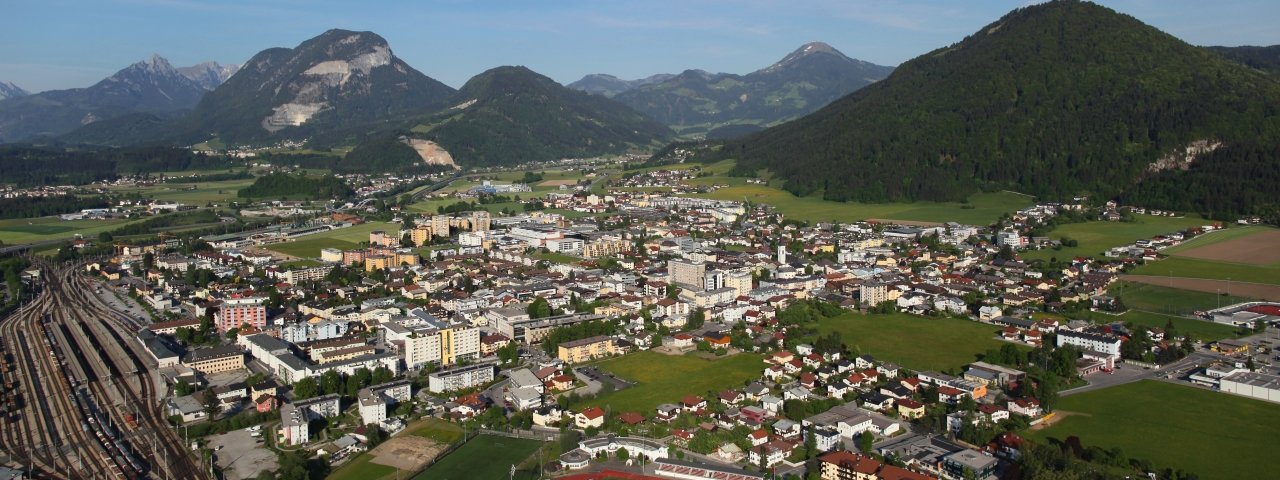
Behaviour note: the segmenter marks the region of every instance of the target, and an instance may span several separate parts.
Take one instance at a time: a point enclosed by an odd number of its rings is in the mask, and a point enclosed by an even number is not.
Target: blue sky
[[[597,71],[630,78],[694,68],[743,74],[769,65],[807,41],[825,41],[852,57],[891,66],[938,47],[953,43],[1027,2],[916,0],[790,0],[496,1],[106,0],[5,0],[5,27],[0,30],[0,78],[32,91],[87,86],[132,63],[158,52],[178,67],[209,60],[241,64],[263,48],[291,47],[330,28],[374,31],[387,39],[396,55],[427,75],[458,88],[474,74],[499,65],[524,65],[565,84]],[[1280,0],[1102,0],[1104,4],[1197,45],[1280,45]]]

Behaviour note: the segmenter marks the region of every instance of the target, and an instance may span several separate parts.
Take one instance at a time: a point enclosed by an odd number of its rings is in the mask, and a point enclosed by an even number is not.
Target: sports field
[[[517,466],[537,451],[541,443],[537,441],[486,435],[480,435],[471,440],[457,450],[447,455],[415,477],[415,480],[448,480],[499,479],[507,478],[513,464]]]
[[[320,256],[320,250],[325,248],[354,249],[358,247],[361,242],[367,242],[369,233],[378,230],[382,230],[392,234],[399,231],[400,226],[394,223],[376,222],[370,222],[358,225],[301,237],[297,241],[266,245],[266,249],[300,258],[316,258]]]
[[[1237,282],[1247,282],[1276,285],[1280,285],[1280,264],[1249,264],[1204,260],[1179,256],[1172,256],[1153,262],[1148,262],[1132,271],[1133,275],[1145,275],[1155,277],[1179,277],[1221,280],[1231,280]]]
[[[326,480],[377,480],[390,477],[397,472],[396,468],[371,462],[375,457],[371,454],[365,453],[354,458],[334,471],[326,477]]]
[[[1191,227],[1202,226],[1212,222],[1196,217],[1170,217],[1143,215],[1134,215],[1134,222],[1116,222],[1098,221],[1067,224],[1058,227],[1049,233],[1050,238],[1056,240],[1066,237],[1080,242],[1077,247],[1064,247],[1058,250],[1050,249],[1028,251],[1021,256],[1026,259],[1037,259],[1048,260],[1055,257],[1061,261],[1066,261],[1077,256],[1101,258],[1104,250],[1130,244],[1137,240],[1184,230]]]
[[[457,442],[462,439],[464,433],[462,427],[457,424],[434,418],[428,418],[417,423],[407,426],[405,434],[429,439],[446,444],[451,444]]]
[[[1186,386],[1148,380],[1060,398],[1057,411],[1066,417],[1046,429],[1028,432],[1030,438],[1043,441],[1049,439],[1065,440],[1069,436],[1078,436],[1084,445],[1107,448],[1120,447],[1126,455],[1151,461],[1157,468],[1174,467],[1191,472],[1204,479],[1274,478],[1275,466],[1269,460],[1274,452],[1274,432],[1280,429],[1280,405]]]
[[[1253,298],[1237,295],[1227,296],[1225,291],[1220,295],[1214,292],[1202,292],[1141,283],[1120,281],[1113,284],[1108,288],[1108,296],[1119,297],[1127,308],[1173,315],[1191,315],[1198,311],[1205,311],[1220,307],[1253,300]]]
[[[713,360],[707,360],[692,355],[676,356],[666,355],[650,351],[643,351],[600,362],[597,366],[614,374],[621,379],[638,383],[631,387],[604,395],[588,402],[589,405],[608,406],[613,412],[634,411],[651,416],[657,405],[664,403],[677,403],[684,395],[706,395],[708,391],[718,392],[727,388],[744,386],[744,381],[759,378],[766,366],[761,356],[753,353],[742,353]]]
[[[995,338],[999,328],[994,326],[965,320],[946,318],[918,317],[902,313],[871,315],[848,312],[833,318],[822,320],[817,328],[824,334],[833,331],[839,332],[844,343],[860,354],[869,354],[880,360],[891,361],[913,370],[941,370],[960,367],[978,359],[977,355],[985,352],[989,349],[997,349],[1006,343]]]
[[[64,221],[56,217],[41,217],[36,218],[0,220],[0,242],[7,244],[29,243],[62,238],[70,238],[77,234],[81,235],[90,240],[95,240],[98,233],[114,229],[130,221],[121,219],[101,220],[78,220]]]
[[[816,196],[798,197],[782,189],[767,185],[747,184],[742,179],[712,178],[699,180],[706,182],[721,182],[732,185],[709,193],[692,195],[698,197],[769,204],[785,214],[785,218],[813,222],[824,222],[829,221],[848,222],[871,219],[912,221],[938,223],[953,221],[964,224],[977,225],[987,225],[992,223],[1004,213],[1016,211],[1033,203],[1031,197],[1009,192],[981,193],[970,197],[968,205],[955,202],[943,203],[921,202],[876,204],[826,201]]]

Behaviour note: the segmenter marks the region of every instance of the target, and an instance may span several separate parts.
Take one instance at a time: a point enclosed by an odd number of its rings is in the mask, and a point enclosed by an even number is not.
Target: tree
[[[861,435],[859,439],[859,449],[864,453],[869,453],[872,451],[874,442],[874,435],[868,431],[864,431]]]
[[[552,314],[552,310],[546,299],[542,297],[537,297],[534,301],[530,303],[525,312],[533,319],[550,317]]]
[[[321,392],[324,394],[330,394],[339,393],[342,387],[342,379],[340,374],[335,370],[330,370],[322,374],[320,381]]]
[[[295,399],[304,399],[313,397],[318,394],[318,385],[316,379],[313,377],[306,377],[294,383],[293,388],[293,392]]]
[[[215,393],[211,390],[206,390],[202,397],[202,410],[210,420],[214,419],[221,409],[220,402]]]
[[[395,377],[390,370],[384,366],[379,366],[373,371],[371,383],[376,385],[385,383],[390,381]]]
[[[515,342],[508,342],[508,344],[501,347],[496,351],[501,362],[501,363],[506,364],[510,363],[518,359],[519,353],[519,345]]]
[[[697,308],[692,312],[691,312],[686,322],[686,327],[689,329],[696,329],[702,327],[705,322],[705,311],[701,308]]]
[[[624,448],[619,448],[616,453],[617,459],[625,462],[629,457],[628,451]]]
[[[190,395],[195,392],[195,387],[189,383],[184,380],[179,380],[175,386],[175,395],[180,397]]]

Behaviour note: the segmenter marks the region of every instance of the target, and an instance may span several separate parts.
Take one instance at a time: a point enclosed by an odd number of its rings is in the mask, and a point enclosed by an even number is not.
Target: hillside
[[[718,155],[738,159],[739,175],[767,168],[786,180],[786,189],[799,195],[819,193],[827,199],[867,201],[960,200],[980,189],[1010,189],[1054,200],[1085,193],[1110,198],[1142,181],[1163,182],[1165,177],[1215,175],[1201,163],[1223,161],[1215,154],[1189,163],[1181,161],[1195,141],[1203,141],[1207,150],[1221,142],[1225,156],[1245,145],[1275,146],[1280,130],[1280,84],[1269,76],[1187,44],[1133,18],[1090,3],[1062,1],[1018,9],[954,45],[935,50],[903,64],[890,77],[835,102],[809,116],[726,144]],[[1182,191],[1187,204],[1205,205],[1209,191]],[[1249,171],[1276,172],[1277,162],[1251,161]]]
[[[802,46],[773,65],[745,75],[720,73],[714,74],[699,70],[689,70],[659,82],[634,87],[616,94],[615,99],[687,136],[700,136],[719,126],[738,124],[771,125],[808,114],[849,93],[886,77],[894,69],[849,58],[828,44],[814,42]]]
[[[449,102],[450,107],[440,113],[423,118],[413,130],[418,137],[438,143],[461,165],[495,165],[619,153],[652,147],[671,137],[671,131],[621,104],[603,97],[569,89],[524,67],[510,66],[491,69],[470,79]]]
[[[1275,74],[1280,74],[1280,44],[1266,47],[1254,46],[1225,47],[1219,46],[1204,47],[1221,55],[1226,58],[1256,69]]]
[[[632,80],[625,80],[609,74],[590,74],[565,86],[571,89],[578,90],[611,98],[618,94],[632,89],[666,80],[675,76],[671,74],[657,74],[640,79]]]
[[[182,143],[195,143],[215,136],[229,144],[267,143],[285,139],[313,138],[322,143],[349,143],[388,124],[431,109],[454,92],[451,88],[415,70],[393,54],[385,39],[371,32],[355,32],[335,29],[303,42],[295,48],[271,48],[258,53],[224,83],[206,96],[174,129],[174,137]]]

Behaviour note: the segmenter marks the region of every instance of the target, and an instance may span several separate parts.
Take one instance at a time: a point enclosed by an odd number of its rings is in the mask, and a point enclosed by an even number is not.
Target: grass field
[[[462,427],[456,424],[433,418],[427,418],[416,424],[410,425],[406,428],[406,434],[429,439],[446,444],[452,444],[461,440],[464,433]]]
[[[1048,260],[1055,257],[1059,260],[1064,261],[1079,256],[1100,258],[1106,249],[1129,244],[1137,240],[1181,230],[1191,227],[1205,225],[1208,221],[1195,217],[1174,218],[1143,215],[1134,215],[1134,222],[1114,222],[1100,221],[1076,223],[1062,225],[1053,230],[1048,236],[1055,240],[1067,237],[1078,241],[1079,245],[1075,247],[1065,247],[1058,250],[1049,249],[1029,251],[1021,255],[1023,258]]]
[[[977,194],[969,198],[969,204],[924,202],[875,204],[827,201],[815,196],[797,197],[786,191],[773,186],[745,184],[745,180],[726,177],[699,178],[699,183],[725,183],[731,186],[706,194],[693,195],[699,197],[769,204],[785,214],[787,218],[813,222],[833,221],[848,222],[874,218],[881,219],[944,223],[950,221],[974,225],[986,225],[992,223],[1004,213],[1014,211],[1033,204],[1031,197],[1009,192]]]
[[[451,453],[415,477],[415,480],[445,480],[500,479],[507,478],[512,465],[518,465],[538,450],[540,442],[528,440],[485,435],[479,435],[457,450]]]
[[[396,468],[371,462],[374,457],[370,454],[361,454],[331,473],[325,480],[377,480],[389,477],[398,472]]]
[[[305,236],[296,241],[267,245],[266,249],[301,258],[315,258],[320,256],[320,250],[326,248],[351,249],[357,248],[361,242],[367,242],[369,233],[377,230],[381,230],[393,233],[399,230],[399,225],[391,223],[377,222],[370,222],[356,226]]]
[[[1255,300],[1247,297],[1220,295],[1207,292],[1201,292],[1130,282],[1117,282],[1108,288],[1108,295],[1120,298],[1127,308],[1176,315],[1190,315],[1197,311],[1203,311],[1238,303]]]
[[[1274,451],[1273,434],[1280,428],[1280,405],[1178,385],[1149,380],[1066,397],[1059,400],[1058,411],[1071,413],[1049,428],[1028,433],[1030,437],[1037,440],[1054,439],[1064,440],[1069,436],[1078,436],[1084,445],[1107,448],[1120,447],[1127,455],[1151,461],[1159,468],[1176,467],[1196,474],[1203,479],[1270,478],[1275,474],[1273,462],[1259,460],[1271,457]]]
[[[977,359],[977,355],[994,348],[999,348],[1006,343],[995,339],[998,327],[960,319],[919,317],[901,313],[881,315],[865,315],[849,312],[839,316],[821,321],[818,328],[822,334],[834,331],[839,332],[844,343],[861,354],[869,354],[881,360],[891,361],[908,368],[918,370],[942,370],[960,367]]]
[[[664,403],[677,403],[684,395],[706,395],[708,391],[717,392],[727,388],[743,386],[743,381],[758,378],[766,367],[760,355],[749,353],[743,353],[714,360],[707,360],[693,356],[671,356],[649,351],[644,351],[600,362],[597,367],[612,372],[620,378],[638,383],[637,385],[601,396],[587,403],[591,405],[609,406],[613,412],[635,411],[645,415],[652,415],[657,405]]]
[[[97,234],[103,231],[112,230],[129,222],[123,219],[101,220],[78,220],[64,221],[56,217],[40,217],[40,218],[0,220],[0,242],[11,244],[35,242],[60,238],[69,238],[78,233],[88,239],[96,239]]]
[[[246,179],[210,182],[174,183],[167,183],[150,186],[112,188],[113,192],[122,194],[137,193],[144,197],[202,206],[210,202],[223,202],[236,199],[238,190],[247,187],[253,183],[254,179]]]
[[[1104,313],[1087,311],[1071,314],[1076,318],[1085,319],[1100,323],[1126,322],[1142,326],[1164,328],[1170,321],[1178,331],[1191,334],[1193,338],[1203,341],[1210,341],[1236,337],[1235,328],[1225,325],[1179,316],[1174,316],[1138,310],[1131,310],[1119,315],[1111,315]]]
[[[1170,255],[1175,255],[1188,250],[1236,239],[1274,230],[1272,227],[1256,226],[1245,226],[1241,227],[1234,227],[1203,234],[1186,241],[1176,246],[1165,249],[1162,253]]]
[[[1137,275],[1165,276],[1240,281],[1276,285],[1280,285],[1280,265],[1253,265],[1204,260],[1173,256],[1153,262],[1148,262],[1129,273]]]

